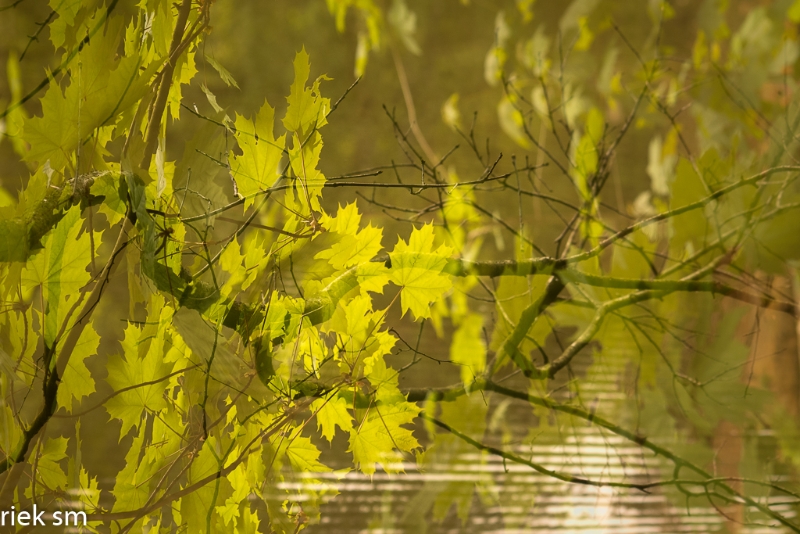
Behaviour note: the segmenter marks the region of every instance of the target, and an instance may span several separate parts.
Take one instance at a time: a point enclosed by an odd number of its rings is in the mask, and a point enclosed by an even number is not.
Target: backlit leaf
[[[86,358],[96,354],[101,339],[90,323],[83,330],[75,346],[65,369],[57,395],[59,405],[65,408],[68,413],[72,411],[73,402],[79,402],[82,398],[91,394],[95,391],[95,383],[85,363]]]
[[[434,250],[433,225],[425,225],[420,229],[414,228],[408,243],[400,239],[391,254],[391,281],[402,288],[401,303],[403,314],[410,310],[417,319],[430,316],[430,305],[453,286],[449,276],[441,274],[453,250],[443,244]]]
[[[285,141],[285,136],[275,137],[273,132],[274,122],[274,110],[266,101],[253,122],[249,121],[238,114],[235,122],[236,128],[234,135],[243,155],[238,155],[231,151],[230,155],[231,173],[237,185],[240,196],[246,198],[245,207],[252,205],[254,201],[253,195],[272,186],[279,177],[279,170],[278,165],[281,159]]]
[[[316,413],[317,424],[322,434],[329,442],[333,439],[337,425],[343,432],[350,432],[352,429],[352,416],[349,411],[346,399],[339,397],[334,397],[329,399],[320,399],[311,404],[311,410]]]
[[[410,430],[401,426],[412,422],[420,410],[412,403],[401,403],[388,406],[377,405],[370,408],[363,420],[357,421],[354,429],[350,433],[350,446],[349,451],[353,453],[354,461],[361,471],[369,475],[375,474],[377,464],[388,472],[401,470],[396,464],[402,460],[402,452],[409,452],[418,447],[419,443]]]

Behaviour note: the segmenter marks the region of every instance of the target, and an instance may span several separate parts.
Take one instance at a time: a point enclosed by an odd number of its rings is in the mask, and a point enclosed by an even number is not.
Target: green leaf
[[[525,149],[531,148],[531,144],[526,136],[524,128],[524,118],[521,112],[515,106],[514,100],[507,96],[503,96],[497,108],[499,122],[501,127],[505,133],[521,147]]]
[[[395,284],[402,287],[401,304],[403,315],[410,310],[416,319],[430,317],[430,305],[452,287],[452,282],[449,276],[441,274],[453,250],[444,244],[433,250],[434,240],[433,227],[430,223],[419,229],[414,228],[408,243],[400,239],[390,255],[391,261],[390,279]]]
[[[316,413],[317,424],[324,438],[330,442],[334,437],[337,425],[343,432],[350,432],[353,428],[352,419],[346,399],[339,397],[333,397],[328,399],[319,399],[313,402],[311,406],[312,413]]]
[[[10,262],[14,261],[19,262],[26,261],[28,254],[28,245],[29,241],[27,225],[20,219],[0,219],[0,262]]]
[[[303,47],[296,55],[294,62],[295,79],[292,85],[290,94],[287,98],[288,108],[283,123],[286,130],[299,136],[300,142],[304,142],[312,129],[316,130],[327,124],[327,114],[330,109],[330,100],[321,96],[319,89],[320,81],[330,79],[323,75],[319,77],[311,87],[306,87],[310,72],[309,56]]]
[[[121,19],[111,19],[102,33],[97,33],[83,49],[79,57],[70,67],[71,81],[63,93],[58,83],[51,83],[41,102],[43,115],[25,121],[22,138],[31,145],[25,160],[35,161],[42,165],[49,160],[52,169],[59,170],[69,163],[73,151],[88,138],[93,131],[104,125],[113,125],[118,116],[132,106],[145,94],[150,77],[158,66],[157,62],[144,71],[140,70],[140,58],[136,55],[121,57],[117,54],[117,48],[123,33]],[[104,16],[105,10],[96,13],[95,18]]]
[[[664,196],[668,195],[670,191],[670,186],[674,176],[674,172],[678,157],[674,154],[663,155],[662,140],[660,136],[656,136],[650,141],[647,172],[651,179],[651,189],[656,194]]]
[[[82,1],[78,0],[49,0],[49,7],[59,15],[50,25],[50,39],[56,49],[60,48],[65,43],[67,28],[75,24],[75,19],[78,12],[82,6]]]
[[[324,175],[318,168],[323,143],[319,132],[313,131],[302,144],[296,137],[293,141],[293,145],[288,152],[291,169],[295,176],[293,187],[286,190],[286,201],[288,206],[296,206],[296,210],[309,215],[313,212],[319,212],[323,211],[320,204],[321,191],[327,181]]]
[[[17,423],[14,417],[14,412],[10,406],[3,399],[0,403],[0,450],[6,458],[10,456],[17,450],[18,442],[22,435],[23,429]]]
[[[227,278],[220,289],[220,294],[223,298],[227,298],[233,293],[235,295],[247,279],[249,274],[243,266],[245,257],[241,253],[241,248],[237,240],[233,239],[225,248],[220,258],[220,267],[228,274]]]
[[[180,502],[180,510],[184,523],[187,527],[187,532],[206,532],[208,511],[213,506],[212,502],[215,492],[215,484],[208,484],[198,490],[190,493],[182,498]],[[216,472],[222,467],[219,459],[221,455],[220,445],[217,439],[213,436],[204,442],[200,452],[192,463],[188,475],[187,486],[200,480]]]
[[[486,345],[483,334],[483,316],[473,313],[465,317],[458,329],[454,334],[450,350],[450,359],[456,364],[460,365],[461,379],[466,384],[472,383],[474,379],[482,374],[486,365]]]
[[[96,354],[100,341],[100,337],[95,330],[92,324],[88,324],[82,332],[71,354],[59,386],[57,396],[58,405],[64,407],[67,412],[72,412],[74,402],[79,402],[82,398],[91,394],[95,391],[95,383],[85,363],[87,357]]]
[[[117,391],[134,386],[139,386],[119,393],[104,405],[110,416],[121,421],[120,440],[124,437],[132,427],[139,425],[144,411],[157,412],[166,407],[164,383],[159,382],[143,385],[165,376],[171,371],[173,365],[165,363],[160,345],[152,344],[143,358],[139,356],[140,347],[147,341],[143,337],[143,331],[130,324],[126,329],[123,344],[124,354],[109,359],[107,382]]]
[[[203,57],[205,61],[209,63],[217,72],[224,83],[228,86],[232,86],[238,89],[239,87],[237,83],[229,71],[222,65],[211,56],[204,55]]]
[[[693,408],[688,415],[694,415],[694,422],[699,429],[704,429],[710,434],[719,420],[723,419],[734,422],[744,422],[751,413],[757,418],[762,411],[760,406],[765,406],[769,400],[766,391],[760,388],[759,384],[743,381],[737,371],[745,365],[751,350],[736,337],[741,330],[740,324],[748,311],[746,307],[740,306],[728,311],[721,319],[717,326],[716,339],[709,341],[708,346],[692,360],[691,374],[703,387],[690,387]]]
[[[121,187],[126,193],[127,189],[124,180],[120,177],[109,173],[105,173],[95,178],[90,190],[92,196],[101,196],[105,198],[98,208],[99,212],[105,215],[111,227],[123,219],[127,211],[126,197],[121,196],[120,189]]]
[[[224,505],[215,507],[215,511],[219,514],[221,518],[226,525],[230,523],[240,515],[241,503],[247,496],[249,492],[249,487],[246,474],[246,468],[244,464],[241,464],[226,476],[226,480],[230,483],[233,491],[232,495],[226,499]],[[234,457],[238,456],[239,451],[235,448],[233,452]]]
[[[365,359],[365,374],[374,390],[375,394],[375,399],[380,403],[391,404],[402,403],[405,401],[405,397],[399,389],[399,374],[397,370],[387,366],[384,357],[392,347],[389,345],[386,351],[379,351],[369,358]],[[389,342],[393,345],[393,340]]]
[[[524,22],[530,22],[533,18],[533,5],[536,0],[516,0],[516,4],[519,11],[523,18]]]
[[[420,456],[420,464],[425,471],[433,474],[425,484],[425,491],[432,493],[435,498],[426,502],[424,508],[433,508],[433,518],[437,521],[444,520],[452,506],[456,507],[457,514],[463,523],[467,520],[476,488],[491,488],[493,484],[491,475],[483,469],[476,469],[475,463],[486,464],[483,456],[476,458],[475,449],[469,444],[449,432],[436,432],[434,426],[431,430],[432,445]],[[461,396],[452,402],[434,402],[431,407],[432,415],[475,440],[483,441],[485,431],[488,408],[486,401],[481,395]],[[445,477],[440,481],[434,473],[449,472],[459,472],[469,470],[471,474],[470,483]],[[437,406],[440,410],[440,414],[435,416]],[[421,514],[428,510],[422,509]]]
[[[341,270],[351,266],[369,261],[381,250],[382,229],[374,227],[370,224],[365,228],[359,230],[361,217],[355,201],[339,209],[335,217],[323,216],[321,222],[326,229],[337,234],[340,240],[329,248],[318,253],[314,258],[318,259],[327,259],[335,269]]]
[[[441,109],[442,120],[448,127],[454,131],[462,130],[461,114],[458,106],[459,98],[459,93],[453,93],[444,103]]]
[[[206,95],[207,100],[212,107],[216,113],[223,113],[223,108],[218,104],[216,95],[209,89],[205,83],[202,83],[200,87],[202,92]]]
[[[159,463],[141,461],[145,445],[146,431],[140,431],[134,438],[130,448],[125,457],[125,466],[117,476],[113,491],[115,499],[113,511],[136,510],[145,504],[150,494],[150,484],[159,467]]]
[[[355,58],[355,67],[354,72],[356,77],[363,77],[369,57],[370,46],[368,33],[361,31],[358,35]]]
[[[584,127],[584,132],[578,143],[574,145],[574,153],[572,158],[575,163],[572,173],[576,186],[584,201],[592,201],[592,195],[588,188],[588,182],[597,170],[599,156],[597,147],[600,145],[603,133],[603,116],[596,108],[592,108],[588,113]]]
[[[409,452],[420,446],[410,429],[401,426],[411,423],[419,413],[419,408],[412,403],[404,403],[388,405],[375,405],[369,408],[366,415],[350,433],[350,445],[349,452],[353,453],[354,461],[361,471],[371,476],[376,470],[376,465],[381,465],[386,472],[396,472],[402,470],[395,465],[403,460],[401,452]]]
[[[487,54],[484,64],[484,78],[488,84],[494,86],[503,78],[503,70],[507,57],[507,53],[504,48],[511,35],[511,30],[506,20],[504,12],[500,10],[495,19],[495,26],[494,30],[495,42]]]
[[[369,292],[383,293],[383,289],[390,280],[390,269],[387,268],[384,263],[374,262],[368,262],[356,265],[356,276],[362,294]]]
[[[355,76],[359,77],[364,74],[370,51],[379,49],[382,41],[383,21],[383,14],[381,9],[376,5],[374,0],[360,0],[356,3],[351,0],[327,0],[328,10],[335,16],[337,30],[342,33],[345,28],[346,15],[350,7],[356,7],[361,15],[363,29],[358,32],[358,39],[356,55]]]
[[[173,79],[168,96],[168,106],[169,116],[175,120],[179,119],[180,111],[180,107],[182,100],[182,85],[188,85],[198,72],[195,62],[195,56],[196,50],[191,50],[179,56]]]
[[[296,435],[285,440],[282,449],[293,468],[302,473],[311,472],[329,472],[331,469],[319,462],[320,452],[307,436]]]
[[[4,137],[8,137],[17,155],[24,156],[28,148],[21,138],[21,135],[27,115],[24,106],[18,106],[9,112],[5,119],[5,124],[0,120],[0,142]],[[9,55],[7,62],[7,72],[8,84],[11,94],[11,106],[20,101],[23,95],[23,89],[19,61],[17,55],[12,51]]]
[[[330,110],[330,100],[321,96],[319,87],[322,80],[330,79],[323,75],[316,79],[311,87],[306,87],[310,71],[309,57],[304,48],[296,55],[294,63],[295,77],[290,94],[287,98],[288,106],[283,122],[292,140],[292,145],[288,152],[290,166],[295,178],[291,188],[287,189],[285,197],[286,205],[298,212],[302,216],[312,217],[314,212],[323,212],[320,203],[320,195],[325,183],[325,176],[318,168],[323,142],[318,130],[327,123],[327,115]]]
[[[67,457],[66,452],[68,444],[68,439],[63,437],[54,438],[50,438],[45,442],[37,462],[37,473],[42,484],[51,489],[65,488],[67,484],[67,479],[66,474],[59,463]]]
[[[18,312],[10,311],[4,315],[4,321],[0,321],[0,325],[15,334],[10,337],[9,353],[13,355],[13,359],[8,353],[0,358],[4,373],[13,380],[20,379],[27,385],[31,386],[38,372],[39,363],[35,355],[39,344],[30,342],[37,334],[34,325],[34,315],[40,315],[30,306],[27,310]]]
[[[245,209],[254,203],[253,195],[272,186],[279,177],[279,165],[285,145],[285,135],[275,138],[273,130],[274,126],[274,109],[266,101],[252,122],[237,114],[235,123],[236,129],[234,136],[243,154],[240,156],[231,151],[229,156],[231,168],[231,173],[238,187],[239,195],[247,199],[245,203]]]
[[[696,247],[700,245],[707,230],[708,222],[705,217],[703,209],[699,208],[680,215],[671,220],[673,232],[671,243],[671,248],[677,252],[683,252],[687,244]],[[688,160],[681,158],[677,165],[675,181],[671,189],[670,209],[677,209],[700,200],[706,196],[705,188]]]
[[[80,206],[74,206],[64,216],[52,231],[47,234],[43,240],[44,248],[28,261],[27,267],[22,276],[23,285],[29,287],[42,286],[46,306],[44,331],[46,344],[52,344],[66,315],[74,303],[80,289],[88,283],[91,277],[86,270],[91,261],[92,243],[88,233],[81,233],[82,221],[80,217],[81,210]],[[94,236],[94,243],[100,243],[100,233],[96,232]]]

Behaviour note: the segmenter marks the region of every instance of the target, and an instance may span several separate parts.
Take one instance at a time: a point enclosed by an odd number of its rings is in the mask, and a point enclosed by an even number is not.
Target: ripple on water
[[[371,478],[353,470],[347,473],[315,473],[312,482],[295,481],[282,483],[280,489],[295,491],[298,503],[307,500],[302,491],[336,488],[340,493],[324,502],[321,509],[321,522],[306,529],[311,533],[333,532],[345,534],[402,534],[419,532],[422,522],[429,533],[444,534],[454,533],[519,534],[575,533],[590,534],[705,533],[714,531],[723,525],[725,519],[712,507],[681,507],[658,490],[648,493],[635,490],[567,484],[534,472],[526,466],[503,461],[495,456],[472,453],[462,455],[447,469],[434,468],[421,472],[415,463],[408,462],[395,465],[405,473],[376,472]],[[573,435],[561,445],[539,444],[509,449],[516,454],[552,469],[607,482],[645,482],[661,475],[663,467],[653,455],[643,454],[641,449],[618,437],[590,435],[587,428],[586,434]],[[474,495],[468,520],[462,525],[453,508],[442,523],[432,523],[429,511],[423,519],[418,496],[421,491],[447,484],[474,484],[482,482],[484,499]],[[739,531],[744,534],[773,533],[780,531],[767,527],[750,527]],[[772,508],[792,518],[795,511],[789,506],[776,505]]]

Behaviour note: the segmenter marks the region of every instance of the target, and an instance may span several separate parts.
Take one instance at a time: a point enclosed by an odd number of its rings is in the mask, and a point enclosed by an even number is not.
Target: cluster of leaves
[[[193,79],[199,43],[210,17],[207,4],[196,8],[188,1],[176,6],[164,1],[141,4],[136,16],[120,15],[91,1],[64,8],[56,5],[50,33],[54,47],[64,50],[60,78],[50,77],[40,116],[27,117],[18,100],[6,111],[7,135],[34,172],[18,201],[4,210],[2,395],[4,499],[22,506],[33,501],[50,508],[84,506],[93,527],[112,522],[122,532],[143,524],[159,529],[188,528],[192,531],[257,531],[261,520],[249,503],[258,494],[266,503],[271,528],[293,530],[315,509],[314,499],[301,507],[269,498],[283,477],[327,471],[312,440],[315,419],[322,437],[330,441],[338,431],[347,434],[354,465],[369,475],[379,466],[395,471],[403,453],[420,448],[407,426],[420,410],[398,390],[398,375],[384,360],[397,341],[384,325],[387,311],[372,302],[391,283],[401,288],[398,304],[416,318],[428,317],[430,305],[452,286],[441,272],[453,250],[435,245],[432,225],[422,226],[394,248],[387,261],[371,262],[382,250],[382,229],[363,224],[355,201],[328,215],[319,203],[326,178],[319,169],[322,135],[332,103],[320,93],[324,75],[309,83],[309,55],[298,52],[281,135],[275,136],[275,110],[266,102],[254,119],[226,116],[187,144],[183,160],[166,162],[166,122],[181,118],[181,87]],[[52,416],[82,418],[101,408],[119,424],[119,443],[126,463],[102,500],[97,478],[81,460],[82,437],[45,437]],[[100,389],[86,361],[99,351],[98,316],[111,302],[120,262],[127,271],[129,320],[118,352],[104,364],[111,393],[89,407],[81,403]],[[282,280],[298,257],[314,261],[313,273],[289,290]],[[207,161],[228,168],[237,200],[226,200]],[[237,226],[222,239],[212,239],[215,224],[231,222]],[[230,132],[235,146],[220,145],[220,132]],[[243,222],[228,218],[238,213],[250,213]],[[205,57],[232,84],[229,73]],[[208,155],[222,152],[225,163]],[[70,450],[69,469],[61,465]],[[316,481],[303,477],[304,488]]]
[[[760,412],[769,394],[739,380],[737,372],[748,360],[747,347],[734,336],[745,306],[797,313],[792,300],[757,281],[755,268],[783,269],[798,248],[772,237],[775,228],[797,219],[797,165],[793,165],[798,111],[763,87],[795,90],[787,68],[797,60],[797,35],[772,31],[798,9],[754,10],[732,36],[722,22],[698,35],[693,56],[675,69],[664,68],[661,28],[671,9],[665,4],[652,11],[654,30],[635,71],[623,76],[613,46],[602,63],[595,95],[586,89],[596,73],[551,60],[550,39],[540,27],[517,47],[517,64],[510,65],[512,30],[501,13],[485,70],[490,83],[504,82],[499,122],[523,150],[535,150],[575,188],[573,201],[540,191],[539,165],[516,166],[508,172],[463,129],[455,96],[444,105],[443,119],[465,139],[485,171],[470,181],[422,156],[394,115],[390,116],[408,160],[396,182],[365,183],[371,172],[327,178],[320,169],[324,127],[338,105],[323,95],[325,75],[312,80],[308,55],[299,51],[282,121],[276,126],[276,110],[266,102],[254,118],[228,115],[203,83],[213,115],[183,104],[182,88],[192,82],[200,60],[212,65],[225,83],[236,84],[225,68],[202,54],[201,40],[210,26],[210,2],[151,0],[123,9],[88,0],[52,6],[51,42],[62,53],[60,66],[46,77],[41,116],[27,116],[19,83],[4,114],[7,135],[32,172],[17,200],[3,208],[0,237],[3,313],[0,317],[0,449],[3,480],[0,506],[84,507],[92,529],[221,532],[296,531],[317,516],[319,503],[337,491],[321,481],[320,442],[344,442],[354,468],[368,475],[402,470],[403,461],[423,448],[411,424],[425,420],[430,442],[418,459],[423,466],[458,460],[463,450],[483,450],[565,482],[646,490],[665,485],[689,498],[744,508],[748,518],[799,528],[766,500],[770,493],[795,494],[763,477],[746,480],[746,488],[710,471],[714,431],[723,420],[754,429],[775,428],[782,411]],[[646,483],[584,478],[530,461],[484,442],[487,411],[483,395],[527,401],[538,418],[540,435],[581,420],[659,455],[671,475]],[[669,130],[650,144],[650,189],[637,200],[622,229],[615,228],[602,193],[615,165],[614,153],[631,128]],[[448,343],[460,380],[448,389],[401,391],[398,377],[424,357],[419,348],[400,340],[399,323],[431,324]],[[326,211],[321,194],[329,188],[371,188],[378,193],[365,201],[387,207],[378,194],[403,192],[427,205],[419,210],[395,204],[385,209],[412,213],[408,234],[386,249],[382,227],[366,222],[355,200]],[[359,9],[367,29],[359,44],[357,72],[363,72],[367,49],[378,49],[385,18],[413,53],[415,16],[399,1],[386,16],[375,2],[327,0],[340,28],[350,6]],[[101,467],[82,454],[81,425],[103,409],[119,428],[118,449],[124,464],[108,488],[97,480]],[[608,27],[597,3],[577,0],[563,17],[560,36],[576,64]],[[567,381],[568,399],[557,396],[564,376],[579,353],[594,357],[585,379],[611,373],[632,393],[593,410],[583,405],[579,380]],[[545,204],[565,220],[553,250],[542,250],[523,222],[522,198]],[[435,518],[443,518],[453,502],[466,519],[474,487],[439,486],[431,504]],[[196,132],[177,161],[166,160],[169,121],[191,121]],[[485,235],[501,229],[514,235],[516,258],[486,262]],[[520,205],[517,228],[484,206],[491,194],[511,195]],[[121,293],[129,305],[121,338],[105,340],[103,314],[118,313]],[[401,344],[412,350],[412,362],[398,370],[387,359]],[[520,1],[520,31],[528,31],[532,2]],[[65,436],[54,429],[59,418],[78,421]],[[711,68],[720,71],[716,84],[701,84]],[[718,96],[734,87],[746,102]],[[745,303],[720,317],[721,303]],[[515,374],[522,390],[499,385]],[[658,442],[686,436],[674,449]],[[783,456],[795,456],[788,433]],[[682,132],[691,128],[697,138],[691,145]],[[691,103],[694,117],[678,116]],[[714,128],[725,119],[725,137]]]

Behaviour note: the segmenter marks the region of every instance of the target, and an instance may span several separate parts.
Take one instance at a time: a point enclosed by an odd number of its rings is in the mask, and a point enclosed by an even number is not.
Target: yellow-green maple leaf
[[[376,469],[376,465],[380,464],[386,472],[396,472],[402,470],[395,465],[403,460],[401,452],[409,452],[418,447],[419,443],[410,430],[401,426],[412,422],[419,412],[419,408],[412,403],[402,402],[386,406],[382,405],[373,405],[368,411],[363,421],[350,432],[349,451],[353,453],[354,461],[365,474],[372,475]]]
[[[127,211],[126,199],[120,197],[119,189],[121,177],[117,175],[106,173],[95,178],[90,190],[93,196],[101,196],[105,198],[98,208],[98,211],[106,216],[110,226],[113,226],[123,219]]]
[[[240,246],[237,240],[233,239],[225,248],[220,258],[220,267],[229,275],[220,289],[220,293],[223,298],[227,298],[232,292],[238,292],[248,275],[247,271],[242,266],[244,257],[240,252]]]
[[[85,363],[85,359],[89,356],[96,354],[100,339],[92,324],[88,324],[83,330],[71,354],[59,386],[57,396],[58,405],[65,408],[67,412],[72,412],[73,401],[79,402],[82,398],[91,394],[95,391],[95,383]]]
[[[236,129],[234,135],[243,155],[236,155],[232,150],[229,156],[232,176],[236,183],[240,195],[245,198],[245,209],[254,202],[253,195],[272,186],[279,176],[278,166],[283,153],[285,142],[285,134],[275,139],[274,132],[274,109],[266,101],[252,122],[237,114],[235,123]]]
[[[320,452],[312,442],[310,438],[296,434],[289,439],[285,440],[279,451],[284,452],[292,467],[301,473],[312,472],[327,472],[332,470],[319,461]]]
[[[197,490],[182,497],[180,503],[180,510],[187,532],[206,532],[206,521],[209,507],[214,505],[215,484],[207,484]],[[222,454],[220,443],[214,436],[210,436],[205,442],[188,470],[187,485],[195,483],[218,471],[223,467],[220,461]]]
[[[356,274],[360,290],[363,295],[369,292],[374,292],[382,294],[384,286],[390,281],[390,270],[386,267],[384,263],[376,262],[368,262],[356,265]]]
[[[358,355],[364,348],[368,338],[378,326],[381,319],[381,314],[377,312],[372,312],[372,302],[369,296],[362,295],[358,295],[346,304],[344,307],[346,326],[343,333],[348,338],[343,344],[344,348],[350,355],[350,361],[354,362]]]
[[[82,221],[80,217],[81,210],[80,206],[73,206],[55,227],[43,240],[43,249],[30,259],[22,276],[23,286],[32,288],[41,284],[46,305],[44,330],[46,343],[51,345],[61,326],[63,320],[74,303],[81,288],[89,282],[90,276],[86,269],[91,261],[91,240],[88,233],[81,234]],[[94,239],[96,243],[100,243],[100,233],[95,232]]]
[[[0,451],[6,457],[10,457],[14,454],[19,440],[22,435],[23,429],[17,423],[14,412],[4,401],[0,405]]]
[[[112,125],[118,116],[132,106],[145,94],[150,77],[160,65],[157,61],[141,72],[138,54],[120,58],[116,51],[124,30],[120,20],[109,21],[103,31],[94,36],[70,67],[70,83],[63,93],[59,83],[51,83],[45,95],[41,101],[43,116],[31,118],[24,123],[22,138],[31,145],[25,160],[36,161],[41,165],[49,160],[52,169],[61,170],[69,160],[71,154],[96,129],[105,125]],[[105,15],[103,9],[94,15],[94,21]]]
[[[311,408],[312,412],[316,414],[317,424],[324,438],[330,442],[333,438],[335,434],[337,425],[343,432],[349,432],[353,429],[351,416],[346,399],[339,397],[334,397],[329,399],[319,399],[312,403]]]
[[[340,207],[336,217],[323,216],[322,223],[328,231],[337,233],[340,237],[340,241],[336,243],[328,249],[320,252],[314,257],[318,259],[327,259],[331,265],[338,270],[344,269],[360,263],[366,262],[373,258],[381,249],[382,229],[374,227],[370,224],[365,228],[359,230],[361,215],[358,211],[356,202],[352,202],[344,207]]]
[[[403,314],[410,310],[416,319],[430,317],[430,304],[438,299],[453,286],[449,276],[441,274],[452,252],[452,248],[442,245],[433,251],[434,240],[433,225],[427,224],[421,228],[413,230],[408,243],[400,239],[390,255],[391,261],[390,277],[391,281],[402,287],[401,306]]]
[[[79,499],[84,504],[86,508],[93,509],[97,509],[99,505],[100,492],[97,477],[90,477],[85,468],[81,467],[78,473],[78,486],[70,489],[70,495]]]
[[[135,510],[145,505],[150,494],[150,483],[161,464],[157,462],[147,461],[140,461],[140,456],[145,443],[146,432],[140,431],[134,438],[125,458],[125,466],[117,475],[113,493],[115,500],[113,511]]]
[[[73,25],[77,14],[82,6],[82,2],[74,1],[54,0],[50,0],[49,3],[50,8],[59,15],[51,23],[49,27],[50,38],[56,50],[65,44],[65,35],[68,27]]]
[[[296,205],[295,200],[308,210],[322,211],[319,202],[321,191],[325,183],[325,175],[317,168],[323,143],[318,130],[327,123],[327,115],[330,109],[330,100],[321,96],[320,87],[321,80],[330,79],[323,75],[317,78],[310,88],[306,86],[310,72],[309,58],[304,48],[295,57],[294,65],[295,77],[287,100],[288,106],[283,123],[292,140],[292,145],[288,151],[290,166],[296,178],[293,188],[287,189],[286,200],[288,206]]]
[[[327,114],[330,109],[330,99],[321,97],[319,88],[321,81],[329,78],[323,75],[317,78],[310,88],[306,86],[310,73],[310,64],[308,55],[304,48],[296,54],[294,62],[295,79],[292,85],[290,94],[287,98],[288,106],[286,114],[283,120],[283,124],[287,131],[297,134],[303,143],[311,131],[319,128],[327,124]]]
[[[51,438],[47,440],[41,450],[41,454],[36,462],[37,467],[36,471],[39,477],[40,482],[50,489],[55,489],[64,488],[67,483],[67,477],[60,463],[67,456],[66,451],[68,443],[68,439],[63,437],[59,437],[55,439]]]
[[[322,211],[320,200],[321,193],[326,181],[324,174],[318,169],[321,151],[323,146],[322,138],[319,132],[312,131],[303,143],[298,136],[294,136],[292,146],[288,152],[291,169],[295,176],[293,187],[286,190],[286,201],[288,206],[297,205],[302,210]]]
[[[147,341],[141,336],[143,331],[129,324],[125,334],[125,338],[123,342],[124,354],[110,359],[108,366],[108,382],[116,391],[134,385],[146,383],[165,376],[171,371],[172,365],[164,363],[160,345],[153,344],[143,358],[139,358],[139,346]],[[157,382],[125,391],[110,399],[105,406],[109,414],[122,422],[120,439],[126,435],[131,427],[139,425],[143,410],[158,412],[166,407],[164,384]]]
[[[399,389],[399,374],[397,370],[387,366],[383,354],[377,352],[365,361],[365,374],[374,390],[376,400],[385,403],[390,403],[405,402],[405,397]]]

